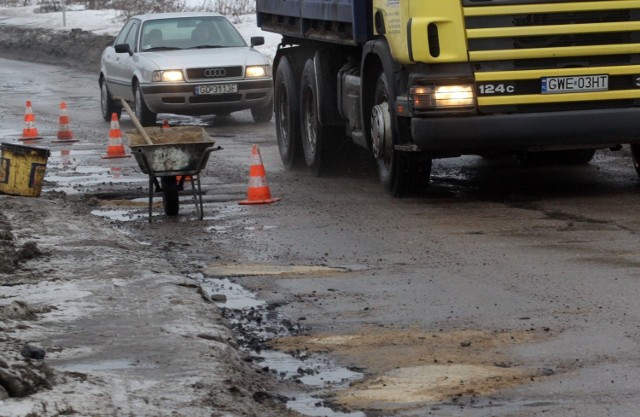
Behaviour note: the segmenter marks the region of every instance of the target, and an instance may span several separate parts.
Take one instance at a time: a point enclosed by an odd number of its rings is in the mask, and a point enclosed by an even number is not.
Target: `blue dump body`
[[[343,44],[361,44],[370,39],[371,29],[368,25],[371,7],[369,1],[365,0],[257,0],[256,5],[258,26],[264,30],[292,37],[324,41]]]

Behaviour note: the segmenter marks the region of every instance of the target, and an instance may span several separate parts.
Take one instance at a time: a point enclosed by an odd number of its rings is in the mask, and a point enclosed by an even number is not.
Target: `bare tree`
[[[189,8],[192,10],[217,12],[225,16],[229,17],[233,20],[237,21],[241,15],[255,13],[255,0],[201,0],[201,2],[198,6]]]
[[[185,8],[185,4],[183,0],[116,0],[111,3],[111,8],[118,10],[121,14],[123,18],[128,18],[136,14],[153,13],[172,12],[183,11]]]

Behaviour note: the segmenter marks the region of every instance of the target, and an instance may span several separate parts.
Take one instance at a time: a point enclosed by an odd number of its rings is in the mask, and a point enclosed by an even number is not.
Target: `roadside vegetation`
[[[180,0],[96,0],[76,1],[68,0],[64,2],[57,0],[0,0],[0,7],[13,7],[36,6],[35,11],[45,13],[62,11],[63,3],[70,8],[83,7],[90,10],[109,9],[118,10],[123,21],[136,14],[187,11],[209,11],[219,13],[235,20],[242,15],[255,12],[255,0],[198,0],[194,1]]]

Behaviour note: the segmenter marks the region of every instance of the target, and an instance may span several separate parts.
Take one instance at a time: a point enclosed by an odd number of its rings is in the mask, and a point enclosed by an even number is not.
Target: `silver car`
[[[228,114],[235,111],[250,109],[255,122],[269,122],[273,113],[273,94],[271,66],[267,57],[253,48],[264,43],[264,37],[252,37],[250,47],[227,18],[216,13],[185,12],[138,15],[129,19],[112,44],[102,52],[99,80],[101,92],[101,109],[104,120],[110,122],[112,113],[120,114],[122,109],[119,97],[131,103],[137,117],[143,126],[150,126],[156,123],[158,113],[170,113],[188,115]]]

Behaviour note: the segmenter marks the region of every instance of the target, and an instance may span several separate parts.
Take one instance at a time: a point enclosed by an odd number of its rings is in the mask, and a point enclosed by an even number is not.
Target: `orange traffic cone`
[[[35,126],[35,116],[32,109],[31,101],[26,101],[26,107],[24,117],[24,122],[25,122],[22,136],[19,140],[30,140],[41,139]]]
[[[122,141],[122,135],[121,130],[119,124],[118,117],[116,113],[112,113],[111,125],[109,133],[109,141],[107,149],[107,154],[102,156],[103,159],[114,158],[130,157],[132,155],[127,155]]]
[[[239,204],[261,204],[277,202],[281,198],[272,198],[266,179],[266,175],[258,146],[254,144],[252,148],[250,173],[249,184],[247,195],[247,199],[239,202]]]
[[[120,179],[122,175],[122,167],[118,166],[115,166],[111,167],[111,174],[113,179]]]
[[[71,163],[70,154],[71,154],[70,149],[61,149],[60,153],[63,166],[63,169],[68,169]]]
[[[70,119],[68,115],[66,102],[62,101],[60,104],[59,129],[57,135],[57,140],[52,141],[55,143],[68,142],[78,142],[73,138],[73,134],[70,128]]]
[[[162,129],[169,129],[170,127],[169,123],[167,119],[165,119],[163,120]]]

